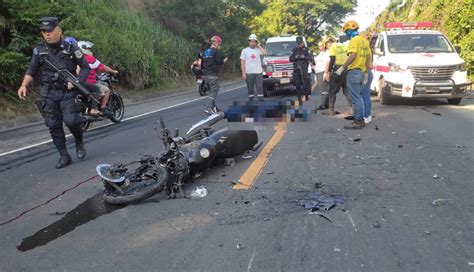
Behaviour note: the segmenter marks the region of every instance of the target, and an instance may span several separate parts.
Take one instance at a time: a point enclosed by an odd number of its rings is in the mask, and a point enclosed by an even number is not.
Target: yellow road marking
[[[268,162],[269,156],[272,151],[280,141],[283,137],[286,132],[286,123],[281,122],[276,125],[275,128],[276,131],[269,141],[262,150],[257,157],[248,168],[240,178],[239,182],[233,186],[233,189],[239,190],[251,188],[253,184],[260,174]]]

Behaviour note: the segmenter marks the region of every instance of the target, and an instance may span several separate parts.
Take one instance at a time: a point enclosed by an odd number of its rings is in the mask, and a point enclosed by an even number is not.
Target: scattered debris
[[[242,158],[245,159],[250,159],[254,157],[251,155],[243,155]]]
[[[225,246],[222,244],[217,245],[220,247],[221,247]]]
[[[372,155],[373,156],[368,156],[368,159],[381,159],[381,157],[380,156]]]
[[[417,147],[417,149],[423,149],[424,147],[425,146],[421,146]]]
[[[474,266],[474,262],[468,262],[469,267],[470,266]]]
[[[398,145],[398,148],[403,148],[405,146],[401,145]]]
[[[350,136],[349,140],[352,141],[357,142],[361,141],[361,138],[351,138]]]
[[[321,213],[321,212],[316,211],[312,211],[308,213],[310,214],[314,214],[319,216],[332,223],[333,221],[326,215]]]
[[[382,224],[380,223],[382,222],[376,221],[372,224],[372,227],[377,228],[381,228]]]
[[[249,204],[251,202],[249,201],[244,201],[243,203],[245,204]]]
[[[191,197],[195,197],[200,198],[206,197],[208,192],[206,188],[203,186],[197,186],[191,193]]]
[[[269,218],[263,218],[263,221],[269,221],[271,219]]]
[[[433,115],[441,116],[441,113],[436,112],[432,112]]]
[[[437,200],[433,200],[432,203],[433,206],[441,206],[445,204],[452,203],[454,203],[454,200],[452,199],[435,199]]]
[[[422,130],[418,131],[419,134],[423,134],[427,132],[426,130]]]
[[[425,231],[423,232],[427,235],[431,235],[431,232],[429,231]]]
[[[315,181],[315,185],[316,189],[319,189],[323,187],[324,185],[321,181],[317,181],[316,183]]]
[[[340,252],[342,250],[340,249],[335,247],[334,250],[336,252]]]
[[[346,155],[347,154],[342,153],[340,154],[338,154],[339,159],[343,159]]]
[[[435,173],[433,176],[433,179],[438,179],[441,177],[439,175]]]
[[[375,126],[375,130],[380,130],[378,126],[376,124]]]
[[[237,246],[236,246],[238,250],[241,250],[245,248],[245,246],[242,242],[242,244],[237,244]]]
[[[65,212],[57,212],[53,213],[50,213],[50,215],[63,215],[67,213]]]
[[[221,172],[221,176],[224,177],[226,176],[226,173],[225,172]]]
[[[297,200],[295,202],[312,212],[321,211],[328,211],[335,207],[336,205],[344,203],[342,197],[333,195],[324,195],[318,191],[313,192],[306,192],[307,194],[305,199]],[[332,220],[326,218],[330,221]]]
[[[391,133],[395,135],[397,133],[394,131]]]
[[[464,148],[467,146],[458,144],[457,143],[456,148]]]
[[[269,175],[274,174],[274,172],[272,171],[267,171],[266,174]]]

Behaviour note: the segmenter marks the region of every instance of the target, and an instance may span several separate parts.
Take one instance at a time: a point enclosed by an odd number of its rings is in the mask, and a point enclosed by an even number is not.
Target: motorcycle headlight
[[[393,72],[402,72],[407,70],[407,66],[406,65],[402,65],[393,63],[389,63],[390,71]]]
[[[200,156],[203,158],[208,158],[210,156],[210,152],[209,149],[205,148],[201,148],[200,151]]]
[[[274,70],[273,66],[272,65],[268,65],[267,67],[266,65],[266,72],[273,72]]]

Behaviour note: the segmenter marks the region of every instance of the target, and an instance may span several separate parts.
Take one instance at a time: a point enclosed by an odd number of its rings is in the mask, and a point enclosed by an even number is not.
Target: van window
[[[443,35],[437,34],[401,34],[399,35],[389,35],[388,38],[389,51],[392,53],[417,53],[421,52],[432,53],[451,53],[455,51]]]
[[[290,56],[292,51],[295,46],[296,48],[296,41],[292,42],[288,41],[289,42],[271,42],[266,44],[267,56]]]

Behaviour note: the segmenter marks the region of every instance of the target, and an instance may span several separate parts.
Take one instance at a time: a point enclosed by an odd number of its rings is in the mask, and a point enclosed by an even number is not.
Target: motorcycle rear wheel
[[[115,93],[113,94],[112,94],[109,100],[109,108],[112,112],[113,114],[110,118],[111,122],[117,123],[121,121],[123,119],[124,115],[124,105],[123,100],[119,94]]]
[[[208,87],[206,83],[207,82],[203,82],[199,85],[198,86],[198,90],[200,95],[202,96],[206,96],[208,91]]]
[[[163,166],[157,166],[155,170],[157,178],[151,178],[143,180],[140,182],[134,182],[129,186],[127,188],[124,194],[120,194],[111,187],[106,188],[103,194],[103,198],[106,203],[116,205],[131,204],[139,202],[144,200],[162,191],[168,181],[168,173],[167,169]]]

